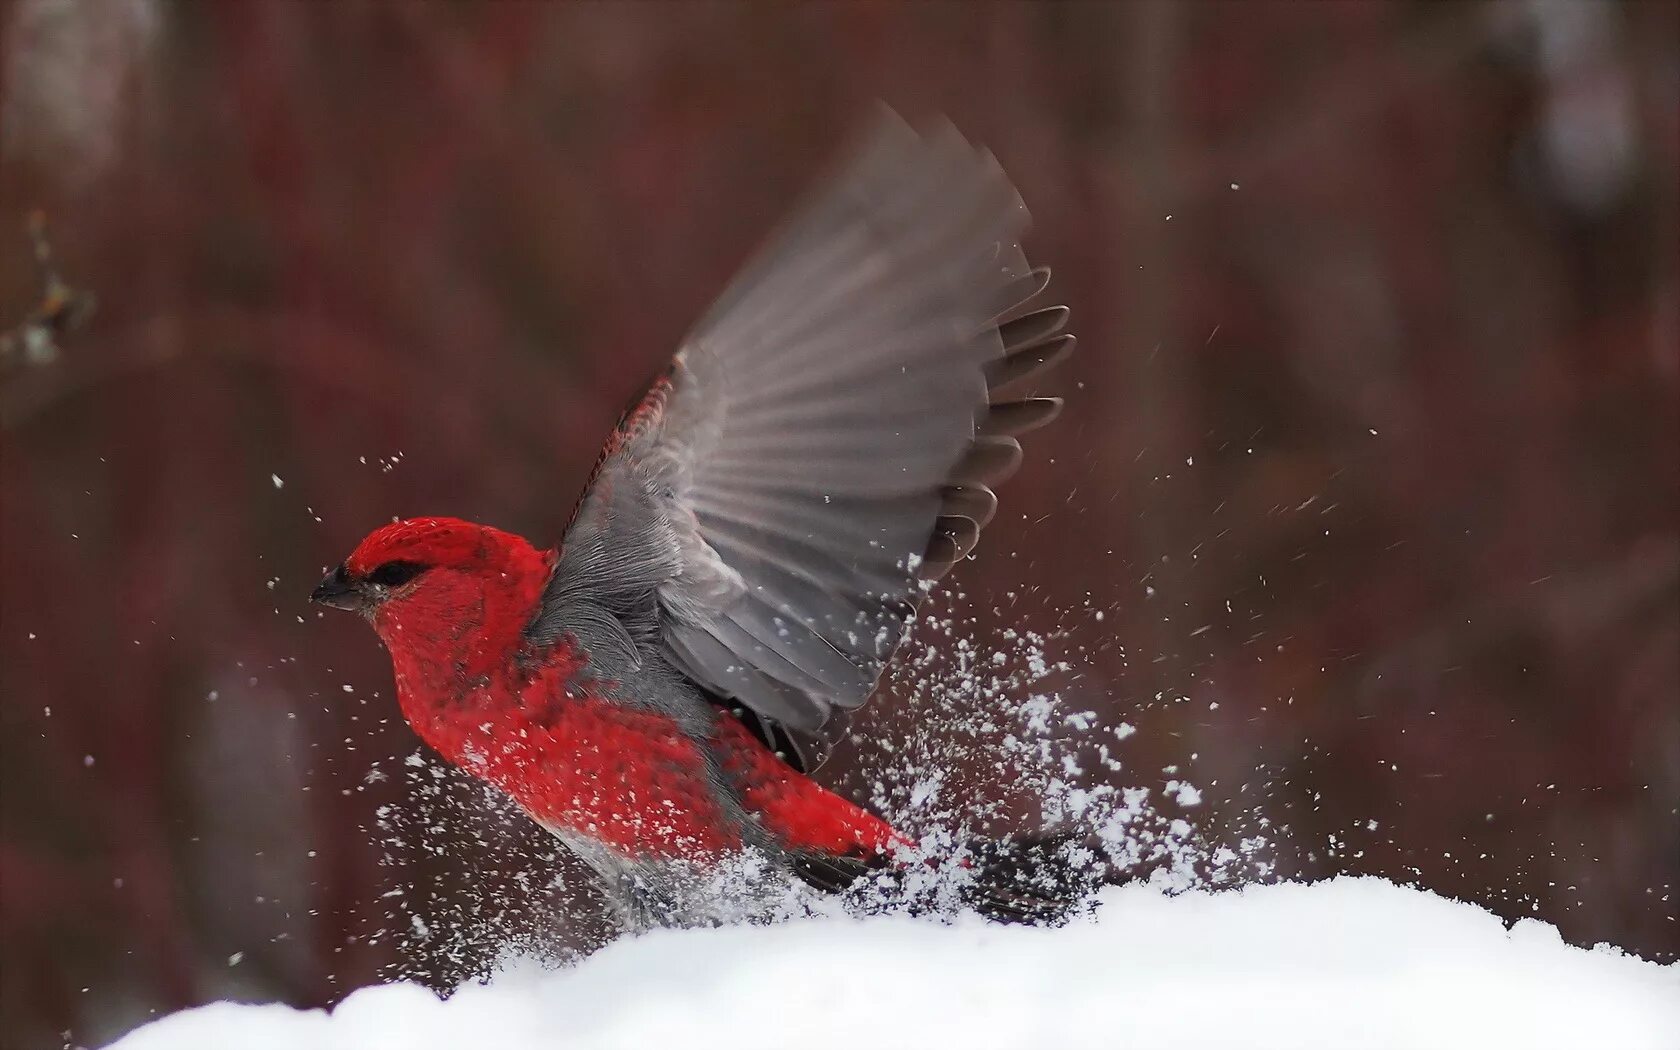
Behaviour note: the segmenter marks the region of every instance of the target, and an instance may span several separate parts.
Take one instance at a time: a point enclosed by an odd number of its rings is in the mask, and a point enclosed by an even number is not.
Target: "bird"
[[[843,159],[766,242],[681,342],[674,358],[611,432],[557,545],[545,549],[502,529],[443,516],[395,520],[372,531],[313,590],[311,601],[365,617],[390,654],[400,710],[421,740],[446,760],[504,792],[591,868],[625,930],[731,921],[797,882],[835,893],[905,867],[910,839],[880,815],[830,790],[813,777],[873,692],[932,586],[969,556],[998,505],[993,489],[1022,463],[1019,436],[1054,420],[1063,400],[1022,394],[1074,350],[1066,306],[1033,307],[1050,270],[1029,265],[1021,247],[1029,212],[997,160],[942,118],[917,128],[883,107]],[[1068,909],[1066,882],[1034,884],[1020,876],[1048,840],[1026,836],[972,854],[967,903],[999,921],[1052,921]],[[725,893],[716,874],[750,857],[760,891]]]

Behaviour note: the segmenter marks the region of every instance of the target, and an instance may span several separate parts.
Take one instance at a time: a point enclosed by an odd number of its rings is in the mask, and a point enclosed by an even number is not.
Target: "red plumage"
[[[900,837],[886,822],[810,779],[851,712],[867,700],[925,590],[969,552],[996,505],[990,487],[1020,462],[1015,435],[1049,421],[1059,401],[1000,397],[1063,356],[1072,343],[1061,307],[1020,315],[1020,304],[1043,287],[1048,271],[1029,269],[1017,243],[1027,214],[996,162],[945,126],[924,138],[889,114],[830,186],[811,200],[688,337],[672,365],[609,439],[557,551],[545,551],[510,533],[450,518],[413,519],[378,528],[316,589],[315,600],[363,613],[391,652],[401,710],[419,735],[445,758],[500,788],[595,867],[631,922],[686,922],[719,917],[715,902],[694,898],[691,876],[745,851],[769,860],[766,870],[837,888],[864,871],[889,866]],[[1025,918],[1018,893],[988,897],[999,914]]]
[[[741,836],[712,800],[706,751],[784,848],[878,856],[894,837],[887,823],[824,789],[777,757],[736,718],[718,709],[713,733],[704,743],[689,739],[669,717],[603,696],[616,683],[592,673],[587,655],[568,641],[533,652],[523,638],[556,559],[515,535],[454,519],[426,518],[396,522],[371,534],[345,561],[352,574],[364,576],[382,563],[403,562],[428,565],[428,585],[391,595],[369,609],[373,625],[391,652],[403,715],[425,742],[443,757],[504,790],[545,827],[592,834],[627,856],[694,859],[713,857],[742,848]]]

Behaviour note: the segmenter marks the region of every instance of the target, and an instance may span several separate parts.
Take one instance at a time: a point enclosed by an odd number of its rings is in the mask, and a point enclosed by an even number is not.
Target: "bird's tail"
[[[954,885],[956,898],[963,906],[998,922],[1057,926],[1085,908],[1095,890],[1107,880],[1108,867],[1080,846],[1080,837],[1074,832],[1051,832],[1043,834],[974,843],[954,863],[936,860],[915,863],[879,854],[867,857],[800,854],[793,856],[794,870],[803,881],[826,892],[849,892],[863,900],[916,912],[936,911],[951,905],[948,895],[929,888],[929,872],[933,882]],[[962,869],[959,877],[941,880],[940,872],[953,867]]]
[[[1096,889],[1105,881],[1106,867],[1080,848],[1077,833],[1065,831],[979,843],[970,848],[971,877],[963,886],[964,902],[975,911],[998,922],[1057,926],[1084,908]]]

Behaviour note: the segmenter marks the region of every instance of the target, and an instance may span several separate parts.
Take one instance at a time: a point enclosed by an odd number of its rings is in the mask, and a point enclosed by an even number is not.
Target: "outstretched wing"
[[[1064,307],[1053,307],[1000,323],[1045,286],[1048,270],[1030,270],[1018,244],[1029,216],[994,157],[972,147],[948,124],[923,136],[890,113],[883,115],[862,149],[733,282],[609,443],[562,543],[561,558],[530,633],[536,645],[575,631],[593,655],[638,668],[652,650],[712,693],[739,703],[796,746],[798,764],[811,770],[825,758],[846,713],[865,703],[923,594],[919,581],[937,578],[970,551],[997,504],[990,488],[1020,463],[1017,434],[1048,422],[1060,409],[1059,399],[998,396],[1071,351]]]

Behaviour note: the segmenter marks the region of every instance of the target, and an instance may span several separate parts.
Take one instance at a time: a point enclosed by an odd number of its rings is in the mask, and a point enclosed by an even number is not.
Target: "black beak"
[[[317,585],[311,594],[310,602],[348,611],[362,611],[366,602],[361,590],[349,577],[344,565],[340,564]]]

